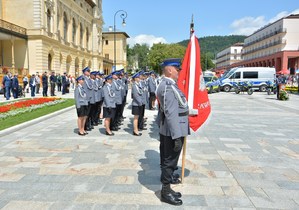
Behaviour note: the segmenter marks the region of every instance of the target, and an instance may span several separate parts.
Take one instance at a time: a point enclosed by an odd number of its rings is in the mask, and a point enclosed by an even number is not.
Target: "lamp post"
[[[116,70],[116,16],[119,12],[120,13],[120,17],[121,17],[123,21],[122,20],[122,25],[125,26],[126,24],[125,20],[127,16],[127,12],[123,10],[117,10],[119,11],[115,12],[114,17],[114,67],[115,69],[113,70]]]

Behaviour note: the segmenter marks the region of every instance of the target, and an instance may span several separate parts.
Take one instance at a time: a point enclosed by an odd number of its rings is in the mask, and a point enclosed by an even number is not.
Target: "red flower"
[[[0,113],[2,113],[17,109],[27,107],[31,107],[29,106],[41,104],[53,101],[59,99],[57,98],[36,98],[34,99],[24,100],[15,102],[7,105],[0,105]]]

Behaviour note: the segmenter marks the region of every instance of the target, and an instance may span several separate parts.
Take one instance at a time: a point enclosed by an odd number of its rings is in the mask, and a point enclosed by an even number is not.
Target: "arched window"
[[[64,23],[64,40],[67,41],[67,37],[68,27],[68,22],[66,13],[64,13],[63,21]]]
[[[49,71],[52,70],[51,68],[52,64],[51,66],[52,62],[52,57],[50,53],[48,55],[48,69]]]
[[[80,23],[80,44],[82,47],[83,42],[82,44],[83,40],[83,30],[82,23]]]
[[[48,8],[47,13],[47,26],[48,32],[51,32],[51,12]]]
[[[89,42],[89,31],[87,27],[86,29],[86,47],[88,50]]]
[[[72,40],[75,45],[76,43],[76,23],[74,18],[73,20],[72,33]]]

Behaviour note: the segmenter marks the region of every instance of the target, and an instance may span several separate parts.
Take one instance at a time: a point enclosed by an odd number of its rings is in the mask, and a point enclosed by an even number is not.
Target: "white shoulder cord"
[[[93,82],[94,86],[93,84],[93,89],[97,91],[99,86],[98,85],[97,81],[95,79]]]
[[[136,88],[139,95],[142,95],[143,91],[142,93],[142,88],[141,90],[137,84],[136,82],[135,84]]]
[[[80,86],[78,86],[79,93],[82,98],[86,98],[86,93],[82,87]],[[83,93],[82,94],[81,87],[83,89]]]
[[[90,80],[90,77],[89,79],[86,75],[85,78],[88,78],[86,80],[86,84],[88,88],[89,89],[93,89],[93,87],[90,87],[90,86],[87,81],[88,80]]]
[[[182,108],[186,108],[188,106],[188,102],[181,97],[179,93],[173,85],[171,85],[172,88],[174,92],[174,94],[179,103],[179,106]]]
[[[113,82],[115,85],[117,90],[120,90],[121,89],[120,84],[119,86],[115,80]]]
[[[112,93],[110,89],[109,85],[107,85],[108,92],[110,97],[113,97],[111,98],[115,97],[115,93]]]

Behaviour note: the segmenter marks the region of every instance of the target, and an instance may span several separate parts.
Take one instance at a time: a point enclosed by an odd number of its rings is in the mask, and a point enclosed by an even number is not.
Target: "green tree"
[[[160,69],[160,65],[164,59],[171,58],[181,58],[183,59],[185,52],[186,48],[180,45],[176,44],[164,44],[160,43],[158,44],[154,44],[150,50],[149,54],[148,55],[149,66],[153,69],[157,71],[161,70]]]
[[[149,46],[145,44],[139,45],[141,44],[135,44],[131,49],[128,45],[127,51],[127,55],[128,63],[129,67],[133,67],[137,62],[138,66],[137,68],[141,69],[145,69],[148,64],[147,56],[150,50],[149,51]]]

